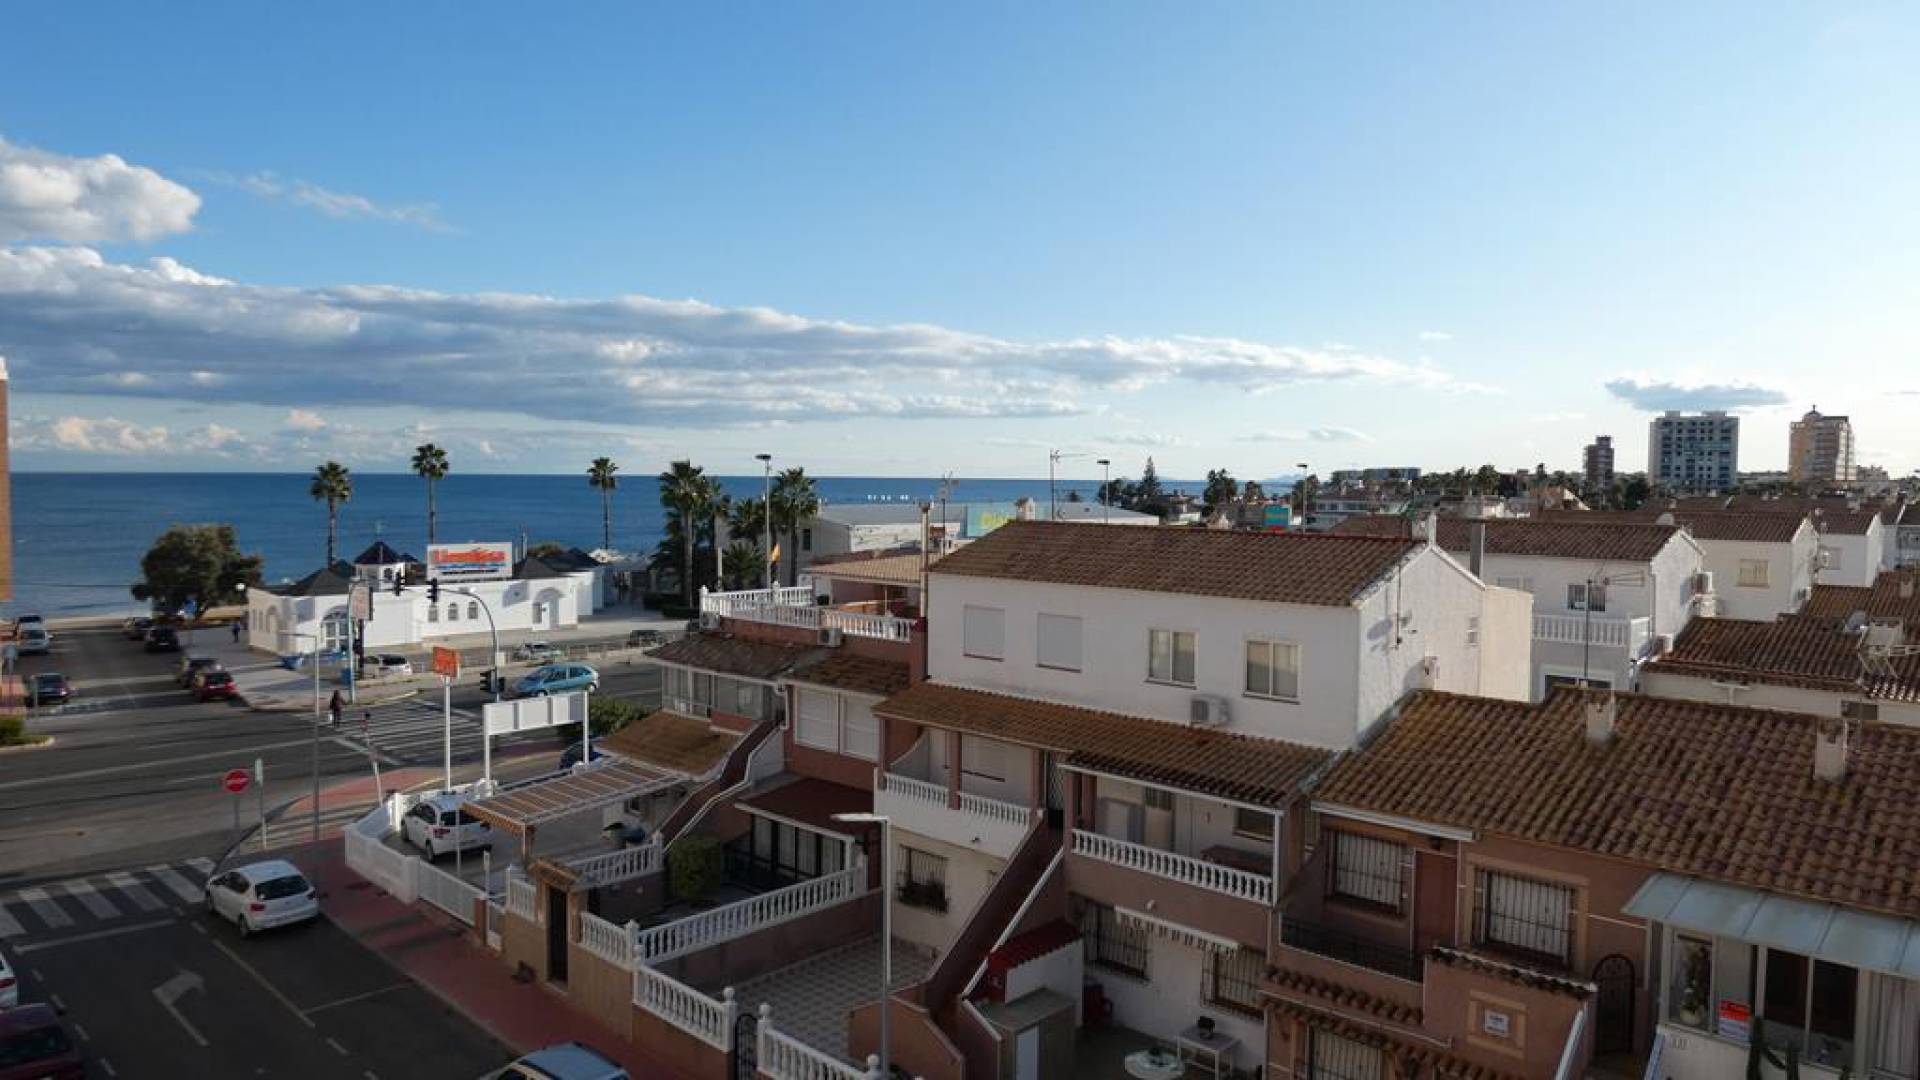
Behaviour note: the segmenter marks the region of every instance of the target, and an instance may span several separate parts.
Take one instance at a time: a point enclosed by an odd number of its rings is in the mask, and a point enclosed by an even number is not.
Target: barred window
[[[1086,959],[1089,963],[1141,979],[1147,978],[1150,948],[1148,932],[1143,927],[1123,925],[1111,906],[1088,902],[1083,910],[1080,926],[1086,946]]]
[[[903,856],[897,896],[902,904],[945,912],[947,908],[946,875],[947,858],[904,846],[900,848]]]
[[[1260,985],[1266,969],[1266,957],[1262,951],[1242,947],[1231,952],[1207,951],[1203,976],[1204,1003],[1258,1017],[1262,1012]]]
[[[1508,949],[1565,967],[1571,963],[1573,890],[1569,887],[1487,870],[1479,871],[1481,896],[1476,929],[1476,944]]]
[[[1607,588],[1605,584],[1595,583],[1572,583],[1567,586],[1567,606],[1569,610],[1580,611],[1605,612],[1607,608]]]
[[[1382,1080],[1385,1075],[1384,1053],[1380,1048],[1319,1029],[1309,1029],[1307,1079],[1312,1080]]]
[[[1329,888],[1332,895],[1380,907],[1398,913],[1402,908],[1402,892],[1404,848],[1400,845],[1383,839],[1337,830],[1326,830],[1330,845],[1331,868]]]

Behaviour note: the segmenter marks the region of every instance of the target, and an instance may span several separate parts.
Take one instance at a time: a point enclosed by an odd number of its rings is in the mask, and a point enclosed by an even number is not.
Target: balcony
[[[962,791],[958,792],[958,805],[951,805],[947,786],[887,771],[874,795],[874,812],[891,818],[895,827],[959,846],[981,850],[1003,860],[1010,857],[1028,831],[1037,812],[1034,808]]]
[[[1406,947],[1377,942],[1351,932],[1286,916],[1281,919],[1281,942],[1283,946],[1342,963],[1363,968],[1409,982],[1417,983],[1423,981],[1424,959]]]
[[[1533,617],[1533,636],[1536,641],[1573,645],[1590,644],[1597,647],[1624,649],[1636,656],[1648,639],[1649,619],[1645,617],[1629,618],[1574,613],[1565,615],[1536,613]]]
[[[1274,903],[1274,880],[1271,875],[1253,873],[1202,859],[1123,840],[1076,828],[1072,835],[1072,850],[1074,854],[1268,907]]]
[[[701,592],[701,615],[818,631],[837,631],[844,635],[899,642],[910,642],[913,621],[871,611],[817,605],[811,585],[797,587],[721,592]]]

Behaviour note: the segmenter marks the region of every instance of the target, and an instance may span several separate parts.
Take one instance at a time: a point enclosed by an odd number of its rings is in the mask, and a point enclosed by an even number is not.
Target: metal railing
[[[1590,617],[1580,614],[1558,615],[1536,613],[1533,617],[1533,637],[1537,640],[1565,644],[1589,643],[1595,646],[1614,648],[1635,649],[1647,638],[1649,621],[1646,617],[1630,618],[1595,616]]]
[[[1073,832],[1073,853],[1269,906],[1276,896],[1272,876],[1253,873],[1076,828]]]
[[[732,987],[724,988],[721,999],[717,1000],[641,962],[635,966],[634,1004],[684,1032],[721,1051],[729,1051],[733,1025],[738,1015]]]
[[[864,860],[858,860],[847,869],[636,932],[634,939],[635,954],[644,962],[656,962],[685,954],[797,918],[853,898],[865,892],[867,875]]]
[[[1424,964],[1422,956],[1407,948],[1373,941],[1349,932],[1297,919],[1284,915],[1281,919],[1281,943],[1285,946],[1415,983],[1423,982]]]
[[[661,870],[663,845],[656,833],[652,843],[624,848],[617,851],[567,860],[566,864],[583,880],[595,886],[612,885]]]

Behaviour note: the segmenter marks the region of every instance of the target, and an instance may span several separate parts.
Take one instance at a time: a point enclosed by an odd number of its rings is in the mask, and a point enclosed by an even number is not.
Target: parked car
[[[28,624],[16,631],[16,639],[17,655],[44,655],[51,653],[52,643],[52,636],[41,623],[35,622]]]
[[[165,625],[154,625],[146,632],[144,648],[146,652],[178,652],[181,648],[178,633],[174,627]]]
[[[196,676],[201,672],[207,670],[220,670],[222,666],[218,658],[207,656],[189,656],[183,657],[175,672],[175,680],[177,685],[183,688],[192,688]]]
[[[561,756],[557,769],[561,771],[568,770],[582,761],[582,747],[578,741],[572,741]],[[599,760],[607,756],[597,748],[597,739],[591,749],[591,757],[587,760]]]
[[[222,669],[201,670],[196,675],[191,689],[196,699],[201,702],[216,700],[230,700],[238,698],[238,686],[232,674]]]
[[[232,869],[216,875],[207,882],[205,893],[209,913],[234,922],[242,934],[315,919],[320,913],[315,891],[296,866],[286,860],[269,860]]]
[[[521,644],[514,649],[512,657],[515,662],[539,663],[543,664],[564,660],[564,652],[545,641],[534,641]]]
[[[512,694],[517,697],[544,696],[581,690],[598,691],[599,677],[596,669],[584,664],[549,664],[536,669],[512,683]]]
[[[29,704],[33,706],[43,706],[64,704],[72,698],[73,692],[70,683],[63,674],[56,672],[42,672],[34,675],[28,685]]]
[[[14,628],[17,632],[31,625],[38,625],[44,627],[44,618],[38,614],[29,613],[17,616],[14,622]]]
[[[124,621],[122,625],[123,636],[129,641],[140,641],[144,640],[146,633],[154,624],[154,620],[149,617],[133,617]]]
[[[0,1010],[15,1008],[19,1003],[19,989],[16,975],[10,967],[4,955],[0,953]]]
[[[414,675],[413,666],[407,657],[397,654],[376,654],[368,653],[360,658],[360,671],[363,678],[403,677]]]
[[[0,1080],[82,1080],[86,1075],[84,1062],[76,1045],[62,1024],[54,1008],[45,1004],[32,1004],[0,1012]]]
[[[466,799],[462,794],[444,792],[424,800],[409,810],[403,819],[403,833],[407,841],[425,852],[430,860],[452,851],[491,847],[491,825],[467,814],[462,808]]]
[[[583,1043],[571,1042],[547,1047],[528,1054],[490,1075],[489,1080],[628,1080],[629,1074],[618,1064]]]
[[[626,642],[627,647],[649,647],[663,643],[665,638],[662,632],[656,629],[639,628],[631,631],[627,637]]]

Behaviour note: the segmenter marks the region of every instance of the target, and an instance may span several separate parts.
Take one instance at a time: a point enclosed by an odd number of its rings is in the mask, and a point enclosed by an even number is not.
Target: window
[[[1038,666],[1076,672],[1082,669],[1082,619],[1075,617],[1042,613],[1038,615],[1036,641],[1036,662]]]
[[[1188,632],[1155,629],[1149,631],[1149,668],[1148,677],[1150,681],[1192,686],[1195,680],[1195,634]]]
[[[1702,1030],[1708,1030],[1714,1003],[1712,992],[1713,958],[1713,944],[1711,940],[1687,935],[1675,935],[1672,957],[1672,988],[1669,999],[1670,1017],[1679,1023]]]
[[[1262,951],[1242,947],[1229,952],[1209,950],[1206,955],[1203,973],[1203,1003],[1254,1016],[1261,1016],[1263,1007],[1259,988],[1266,970],[1266,957]]]
[[[1766,588],[1769,584],[1768,577],[1769,565],[1766,560],[1752,559],[1740,559],[1738,567],[1738,586],[1745,588]]]
[[[1004,613],[1001,609],[966,605],[963,611],[963,653],[968,657],[997,660],[1004,659]]]
[[[1329,893],[1334,896],[1371,905],[1398,913],[1402,907],[1402,882],[1404,850],[1400,844],[1370,836],[1337,830],[1327,830],[1326,835],[1330,842],[1331,872],[1329,876]]]
[[[1467,633],[1467,643],[1470,647],[1479,645],[1480,640],[1480,631],[1481,621],[1479,616],[1470,616],[1468,620]]]
[[[439,620],[439,609],[437,605],[429,604],[427,608],[427,622],[436,624]]]
[[[897,891],[900,902],[909,906],[920,907],[943,912],[947,910],[946,878],[947,859],[927,852],[903,846],[901,850],[903,856],[900,878]]]
[[[1481,897],[1475,935],[1475,944],[1507,949],[1565,967],[1571,964],[1571,921],[1573,890],[1565,886],[1482,869],[1479,873]]]
[[[1271,842],[1274,834],[1274,817],[1269,812],[1240,807],[1235,809],[1234,833],[1237,835]]]
[[[1772,1029],[1775,1025],[1788,1029],[1786,1033],[1806,1049],[1806,1060],[1825,1065],[1836,1065],[1849,1060],[1857,1015],[1859,974],[1856,969],[1782,950],[1766,948],[1761,1015]]]
[[[1842,550],[1836,547],[1821,545],[1819,549],[1820,566],[1830,570],[1842,570]]]
[[[844,697],[843,714],[843,752],[850,756],[869,761],[877,761],[879,756],[879,723],[873,713],[871,703]]]
[[[961,738],[961,770],[963,774],[971,775],[998,782],[1005,781],[1009,772],[1004,757],[1005,745],[976,736],[963,734]]]
[[[447,604],[446,620],[450,622],[458,621],[460,616],[460,610],[458,602]]]
[[[812,533],[810,528],[802,529],[801,542],[801,550],[809,552],[812,550]]]
[[[1150,948],[1148,933],[1142,926],[1123,924],[1111,906],[1088,902],[1082,912],[1081,927],[1088,963],[1140,979],[1147,979]]]
[[[1385,1075],[1383,1051],[1379,1048],[1320,1029],[1309,1029],[1307,1080],[1381,1080]]]
[[[480,618],[480,607],[478,601],[473,601],[468,604],[467,618],[471,620]]]
[[[1873,1074],[1912,1080],[1920,1075],[1920,983],[1887,975],[1875,975],[1873,982],[1873,995],[1870,1064]]]
[[[795,727],[795,740],[801,745],[833,751],[838,751],[839,696],[831,693],[804,689],[799,691],[799,705],[798,720]]]
[[[1246,694],[1254,696],[1296,701],[1298,697],[1298,646],[1290,642],[1251,640],[1246,643]]]
[[[1567,606],[1569,610],[1580,611],[1605,612],[1607,604],[1607,590],[1605,584],[1595,583],[1570,583],[1567,588]]]

